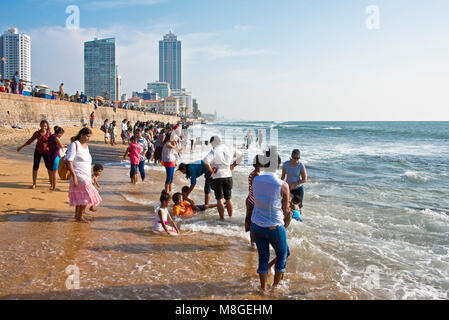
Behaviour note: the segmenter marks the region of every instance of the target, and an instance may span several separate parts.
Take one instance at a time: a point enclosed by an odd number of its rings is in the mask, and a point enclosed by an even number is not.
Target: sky
[[[44,83],[55,89],[64,81],[66,92],[84,91],[83,43],[97,38],[116,37],[117,65],[123,80],[123,91],[129,95],[134,91],[142,91],[148,82],[158,80],[158,41],[171,29],[182,42],[182,86],[193,93],[203,113],[217,113],[227,119],[265,121],[449,121],[449,1],[445,0],[209,0],[23,0],[19,1],[4,1],[0,26],[1,33],[13,26],[32,37],[32,79],[34,83]],[[80,24],[78,29],[66,28],[67,7],[73,5],[79,8]]]

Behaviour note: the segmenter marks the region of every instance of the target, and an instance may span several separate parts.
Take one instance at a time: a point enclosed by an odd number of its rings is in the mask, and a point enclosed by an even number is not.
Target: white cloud
[[[245,25],[234,25],[234,28],[235,30],[244,32],[250,30],[255,28],[253,26]]]
[[[123,80],[123,91],[129,94],[133,91],[145,89],[147,83],[158,79],[158,42],[169,29],[169,25],[162,23],[151,26],[144,30],[131,28],[124,26],[115,26],[105,29],[92,28],[88,29],[71,30],[61,27],[40,28],[27,31],[32,40],[32,77],[34,82],[45,83],[56,90],[63,81],[67,92],[84,91],[84,42],[92,40],[96,37],[101,38],[116,37],[116,46],[118,71]],[[182,42],[183,65],[201,66],[193,69],[202,68],[202,62],[213,61],[233,57],[246,57],[267,54],[263,49],[235,48],[220,41],[220,35],[216,33],[191,33],[177,36]],[[192,75],[187,73],[183,67],[183,83],[185,87],[192,89],[202,87],[190,81]],[[196,96],[201,97],[205,92],[193,92]]]
[[[211,61],[223,58],[238,57],[245,57],[265,55],[271,53],[264,49],[239,48],[235,48],[228,44],[221,41],[219,33],[193,33],[182,36],[183,48],[183,62],[188,64],[201,62],[202,61]]]

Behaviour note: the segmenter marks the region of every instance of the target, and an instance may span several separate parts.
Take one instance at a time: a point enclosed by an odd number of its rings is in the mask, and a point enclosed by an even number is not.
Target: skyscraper
[[[4,79],[12,79],[17,71],[21,80],[31,82],[31,40],[29,36],[24,34],[19,34],[18,29],[16,28],[9,28],[0,38],[0,60],[0,73]]]
[[[170,31],[169,33],[164,36],[163,40],[159,40],[159,82],[168,82],[171,89],[182,89],[181,80],[181,41],[177,40],[177,36]]]
[[[165,82],[153,82],[147,84],[147,90],[150,90],[148,91],[156,93],[160,96],[159,97],[163,99],[168,97],[171,95],[171,91],[169,83]]]
[[[115,38],[102,39],[98,40],[96,37],[95,40],[84,43],[84,91],[87,96],[95,97],[96,96],[101,96],[108,99],[117,100],[117,75]]]

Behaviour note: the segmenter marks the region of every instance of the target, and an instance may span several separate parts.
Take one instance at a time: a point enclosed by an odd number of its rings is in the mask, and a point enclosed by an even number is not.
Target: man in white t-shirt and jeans
[[[145,179],[145,164],[146,158],[145,156],[148,150],[148,140],[143,137],[142,136],[142,130],[138,127],[135,131],[135,135],[136,141],[141,147],[140,159],[139,166],[138,166],[142,181],[146,180]]]
[[[231,199],[232,195],[233,180],[232,179],[232,172],[237,165],[243,161],[244,157],[243,153],[238,150],[232,150],[227,146],[221,143],[221,139],[216,135],[209,140],[213,148],[203,161],[206,168],[208,170],[212,173],[212,188],[214,191],[217,202],[217,206],[221,221],[224,220],[225,203],[229,217],[232,217],[233,213],[233,204]],[[232,161],[235,157],[236,161]]]

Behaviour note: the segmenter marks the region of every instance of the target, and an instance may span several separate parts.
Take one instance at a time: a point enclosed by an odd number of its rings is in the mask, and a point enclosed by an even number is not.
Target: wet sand
[[[350,297],[338,293],[334,284],[325,279],[305,278],[298,277],[296,268],[287,264],[285,284],[276,292],[263,297],[259,291],[259,280],[257,274],[257,252],[251,249],[244,239],[227,236],[182,230],[182,222],[179,223],[182,233],[178,238],[154,234],[150,229],[155,216],[153,203],[157,203],[165,178],[163,171],[150,168],[145,182],[135,185],[129,183],[129,169],[118,166],[106,166],[100,181],[103,201],[95,214],[91,214],[95,219],[90,225],[74,222],[74,209],[68,206],[68,181],[57,181],[61,191],[52,192],[48,190],[49,186],[47,173],[42,162],[38,177],[38,187],[34,190],[30,190],[33,146],[29,146],[19,153],[14,150],[31,135],[35,130],[20,130],[11,133],[9,129],[2,129],[5,138],[0,140],[0,299],[330,299],[346,299]],[[104,145],[102,132],[96,127],[89,145],[94,162],[105,163],[119,162],[126,146],[120,144],[114,147]],[[75,266],[79,271],[79,289],[68,289],[66,282],[72,272],[66,273],[66,269]],[[80,128],[66,128],[62,143],[66,143]],[[188,182],[176,174],[174,183],[176,191]],[[139,205],[129,201],[125,198],[134,197],[145,200],[146,205]],[[213,220],[215,213],[218,221],[218,214],[213,210],[206,214]],[[202,188],[197,187],[195,197],[202,197]],[[218,226],[227,222],[216,222]]]
[[[154,215],[152,206],[139,206],[124,200],[123,193],[145,195],[150,200],[156,201],[163,187],[163,172],[147,171],[148,178],[155,187],[149,188],[144,184],[134,186],[128,183],[127,168],[106,167],[101,180],[103,202],[97,212],[93,214],[94,220],[90,225],[75,223],[73,209],[68,206],[68,184],[65,180],[58,183],[61,191],[49,192],[47,173],[42,162],[38,178],[38,187],[34,190],[30,190],[33,144],[18,154],[14,149],[35,130],[20,130],[1,140],[0,170],[1,174],[0,191],[0,298],[5,299],[196,299],[262,298],[257,291],[258,280],[254,272],[258,258],[241,239],[231,239],[214,235],[198,235],[192,232],[187,232],[178,237],[156,235],[150,230]],[[97,128],[89,146],[95,162],[112,162],[120,159],[124,149],[122,145],[113,148],[101,142],[102,135]],[[73,265],[79,268],[80,290],[68,290],[66,286],[66,267]],[[63,138],[65,143],[80,128],[68,128]]]

